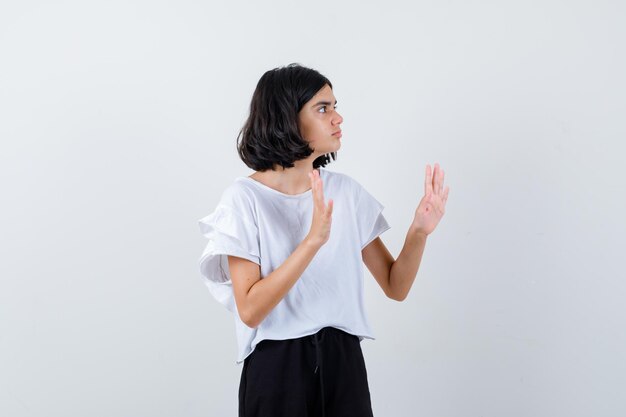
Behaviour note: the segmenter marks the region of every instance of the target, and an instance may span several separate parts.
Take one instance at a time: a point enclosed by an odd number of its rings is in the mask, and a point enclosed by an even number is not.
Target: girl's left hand
[[[427,235],[433,232],[445,212],[445,207],[450,187],[446,187],[443,191],[444,172],[440,167],[438,163],[435,163],[434,172],[434,178],[429,164],[426,168],[425,193],[416,210],[414,219],[411,227],[419,233]]]

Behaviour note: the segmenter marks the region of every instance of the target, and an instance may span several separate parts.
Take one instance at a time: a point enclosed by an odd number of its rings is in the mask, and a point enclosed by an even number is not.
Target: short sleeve
[[[236,313],[236,307],[230,274],[227,255],[235,256],[247,259],[260,265],[260,256],[258,230],[254,223],[247,220],[233,208],[220,203],[211,214],[199,220],[200,232],[209,239],[199,261],[199,265],[203,280],[216,300],[223,304],[229,311]]]
[[[375,239],[386,230],[390,229],[390,226],[382,213],[384,206],[367,191],[366,189],[359,185],[356,210],[361,250]]]

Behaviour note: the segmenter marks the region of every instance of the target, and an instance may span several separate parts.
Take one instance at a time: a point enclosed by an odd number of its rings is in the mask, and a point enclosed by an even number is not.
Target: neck
[[[313,169],[313,159],[309,158],[293,162],[295,167],[287,168],[280,166],[275,166],[275,170],[270,169],[262,172],[260,171],[254,173],[250,177],[268,186],[285,194],[295,195],[303,193],[311,189],[311,184],[308,175]]]

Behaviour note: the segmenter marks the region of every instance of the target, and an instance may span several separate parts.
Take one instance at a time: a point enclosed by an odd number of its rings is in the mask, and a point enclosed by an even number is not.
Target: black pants
[[[284,340],[264,340],[258,343],[253,352],[244,360],[239,389],[239,417],[373,417],[366,368],[358,337],[333,327],[325,327],[313,335]]]

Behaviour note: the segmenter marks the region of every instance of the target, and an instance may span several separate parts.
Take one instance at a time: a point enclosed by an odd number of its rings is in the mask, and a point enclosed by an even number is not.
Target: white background
[[[252,173],[238,158],[234,144],[258,79],[267,70],[294,62],[317,69],[331,80],[344,122],[340,158],[326,167],[356,178],[386,207],[384,213],[392,227],[381,238],[396,257],[423,191],[425,165],[440,162],[451,190],[445,216],[429,239],[415,283],[405,303],[388,300],[367,271],[366,303],[377,340],[362,342],[375,416],[489,417],[618,416],[625,415],[626,287],[623,269],[626,198],[625,138],[626,10],[625,2],[591,1],[271,2],[115,1],[3,2],[0,8],[0,203],[1,215],[0,310],[0,415],[9,417],[236,416],[240,368],[237,364],[233,315],[211,298],[196,265],[205,243],[196,221],[212,211],[223,189],[237,176]]]

